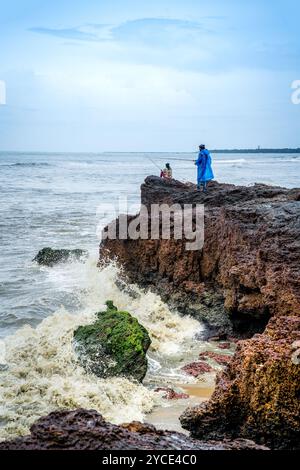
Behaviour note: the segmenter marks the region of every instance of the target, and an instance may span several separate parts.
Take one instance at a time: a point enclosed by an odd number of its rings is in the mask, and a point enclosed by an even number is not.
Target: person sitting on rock
[[[160,177],[167,179],[172,179],[172,170],[169,163],[166,163],[165,169],[161,170]]]
[[[206,192],[207,188],[207,182],[213,179],[214,176],[211,165],[211,157],[209,151],[206,149],[204,144],[201,144],[199,147],[198,159],[195,161],[195,165],[197,165],[197,188],[201,190],[201,185],[203,185],[203,191]]]

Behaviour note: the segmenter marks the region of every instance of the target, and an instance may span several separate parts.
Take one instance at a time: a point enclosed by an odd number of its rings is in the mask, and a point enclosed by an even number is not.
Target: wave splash
[[[188,317],[183,318],[173,312],[153,293],[145,293],[133,285],[136,294],[134,299],[128,294],[117,287],[119,272],[115,265],[111,265],[100,270],[96,268],[96,260],[89,259],[84,266],[77,263],[72,263],[72,269],[78,270],[78,278],[86,278],[81,300],[83,307],[79,312],[73,313],[62,308],[42,321],[36,328],[27,325],[5,339],[2,345],[2,359],[7,363],[0,373],[1,386],[0,395],[0,439],[7,439],[28,433],[30,425],[39,417],[47,414],[55,409],[64,408],[72,409],[80,407],[96,409],[110,421],[117,424],[134,420],[143,420],[160,398],[152,391],[144,386],[122,378],[101,379],[92,374],[88,374],[77,362],[72,343],[74,330],[78,325],[93,322],[95,318],[95,312],[104,307],[105,300],[112,298],[117,307],[130,311],[148,330],[152,340],[152,350],[163,358],[175,351],[185,347],[185,341],[192,338],[199,326],[198,322]]]

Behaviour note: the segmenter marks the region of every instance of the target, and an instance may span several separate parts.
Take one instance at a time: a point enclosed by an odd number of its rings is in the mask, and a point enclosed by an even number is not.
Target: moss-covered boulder
[[[147,330],[129,313],[125,311],[120,311],[114,306],[112,301],[106,301],[107,311],[97,312],[97,320],[93,323],[88,325],[80,326],[74,331],[75,347],[80,363],[84,366],[87,371],[95,373],[98,377],[121,376],[135,379],[141,382],[145,376],[147,369],[147,359],[146,354],[151,342]]]
[[[77,249],[53,249],[49,247],[44,247],[46,248],[41,249],[38,253],[33,260],[37,262],[39,265],[52,266],[56,264],[66,262],[72,260],[83,260],[87,258],[88,254],[87,250]]]

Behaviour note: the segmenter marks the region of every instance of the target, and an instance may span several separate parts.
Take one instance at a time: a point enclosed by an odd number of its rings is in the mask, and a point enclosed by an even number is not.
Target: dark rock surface
[[[0,450],[99,450],[104,449],[127,450],[143,449],[154,450],[162,449],[203,450],[248,450],[257,449],[268,450],[251,441],[242,439],[206,442],[193,439],[176,432],[156,430],[152,425],[135,422],[118,426],[106,422],[100,414],[93,410],[78,409],[74,411],[56,411],[36,421],[31,427],[31,435],[0,443]]]
[[[33,260],[37,262],[39,265],[52,266],[59,263],[63,263],[72,260],[85,260],[89,254],[86,250],[78,249],[54,249],[47,247],[40,250]]]
[[[97,314],[97,320],[91,324],[80,326],[74,331],[75,347],[80,363],[90,372],[94,372],[98,377],[122,376],[140,381],[141,382],[146,374],[147,370],[147,360],[146,353],[151,343],[147,330],[139,324],[138,320],[125,311],[120,311],[113,305],[112,301],[107,301],[107,310]]]

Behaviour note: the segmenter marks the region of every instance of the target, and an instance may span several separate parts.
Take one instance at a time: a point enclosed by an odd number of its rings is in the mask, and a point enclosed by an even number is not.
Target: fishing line
[[[161,171],[161,167],[159,167],[149,156],[145,157],[148,158],[152,163],[154,165]]]
[[[181,158],[183,159],[179,158],[174,158],[170,157],[172,158],[168,158],[168,160],[183,161],[188,162],[193,161],[195,160],[189,160],[185,159]]]
[[[189,162],[193,162],[196,160],[189,160],[181,158],[175,158],[169,157],[168,160],[173,161],[182,161]],[[152,158],[148,156],[145,158],[148,158],[155,166],[161,170],[161,169],[156,162],[154,162]]]

